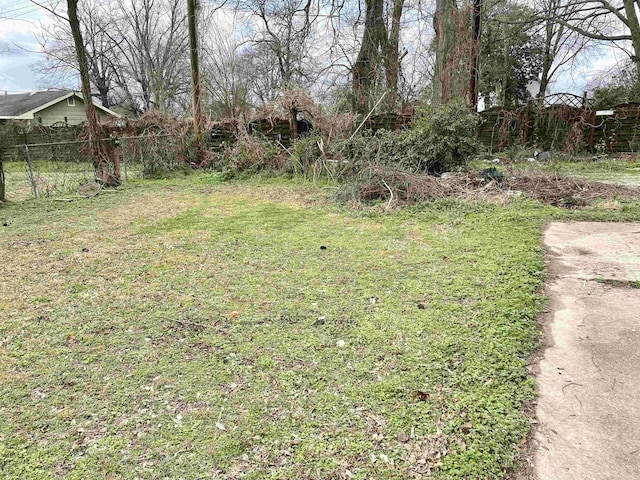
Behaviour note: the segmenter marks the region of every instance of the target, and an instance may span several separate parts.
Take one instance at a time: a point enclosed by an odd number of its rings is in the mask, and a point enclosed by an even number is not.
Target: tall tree
[[[124,78],[119,82],[126,86],[128,96],[144,111],[152,109],[176,113],[183,110],[188,104],[190,86],[188,58],[189,41],[186,10],[183,0],[118,0],[121,12],[120,17],[113,26],[118,38],[118,52],[122,65],[121,73]]]
[[[469,66],[473,64],[473,53],[476,46],[473,38],[472,15],[472,9],[467,5],[460,8],[455,0],[436,0],[436,6],[434,18],[434,26],[435,38],[433,43],[436,57],[435,62],[433,86],[433,102],[437,104],[444,104],[455,98],[465,98],[469,96],[470,79],[470,71]]]
[[[400,38],[400,24],[405,0],[393,0],[389,12],[385,12],[385,0],[365,0],[365,18],[360,49],[352,69],[353,83],[353,102],[354,110],[364,112],[368,110],[372,100],[371,95],[382,81],[387,91],[395,98],[398,92],[398,84],[401,62],[399,50]]]
[[[312,0],[240,0],[238,4],[240,8],[250,13],[258,22],[254,43],[265,45],[276,61],[283,91],[299,86],[305,79],[308,70],[304,68],[313,28],[320,14],[320,6]],[[289,110],[289,121],[293,135],[297,135],[297,119],[298,111],[294,101]]]
[[[91,84],[95,89],[102,105],[108,108],[119,103],[123,98],[114,90],[118,67],[115,54],[116,44],[111,34],[110,19],[105,8],[105,2],[98,2],[94,0],[88,0],[77,6],[82,37],[85,43],[85,51]],[[48,58],[37,65],[37,69],[52,83],[47,83],[48,86],[65,80],[68,74],[78,74],[78,65],[73,36],[69,24],[66,20],[43,25],[41,34],[37,38],[43,51]]]
[[[580,12],[575,10],[576,5],[568,6],[564,0],[535,0],[533,6],[536,15],[534,28],[538,35],[544,38],[542,57],[542,70],[540,76],[540,85],[537,97],[541,99],[545,96],[551,83],[565,66],[575,61],[580,53],[584,52],[594,45],[591,39],[560,23],[552,20],[557,17],[571,18]]]
[[[619,48],[628,55],[630,61],[635,64],[636,78],[636,83],[640,84],[640,21],[638,15],[639,4],[635,0],[567,0],[561,8],[553,9],[547,14],[547,18],[590,39],[607,43]]]
[[[479,78],[478,59],[480,47],[482,10],[483,0],[473,0],[473,25],[470,67],[470,69],[469,103],[473,110],[476,110],[478,99],[478,82]]]
[[[483,33],[481,45],[482,63],[480,67],[480,90],[485,100],[485,107],[495,104],[505,107],[513,108],[528,101],[532,96],[530,90],[534,81],[538,80],[542,67],[543,39],[532,26],[533,13],[530,8],[512,3],[499,2],[486,12],[483,24]]]
[[[118,164],[112,165],[101,141],[100,135],[101,131],[98,123],[98,119],[91,92],[90,78],[87,57],[80,27],[80,22],[78,18],[78,0],[67,0],[68,14],[68,19],[73,38],[77,56],[81,81],[81,88],[83,95],[87,120],[86,127],[88,134],[88,138],[91,149],[96,176],[107,186],[119,186],[120,180]]]
[[[85,45],[91,82],[105,105],[127,102],[135,113],[142,113],[153,108],[177,114],[188,108],[190,87],[187,18],[185,0],[89,0],[78,5],[80,28]],[[56,17],[53,26],[48,27],[41,40],[47,59],[40,67],[40,72],[49,77],[52,72],[79,72],[73,38],[67,21]]]
[[[197,23],[197,0],[187,0],[188,23],[190,51],[191,76],[192,80],[192,102],[193,124],[194,135],[197,145],[201,146],[203,138],[203,120],[202,99],[200,73],[198,50]]]

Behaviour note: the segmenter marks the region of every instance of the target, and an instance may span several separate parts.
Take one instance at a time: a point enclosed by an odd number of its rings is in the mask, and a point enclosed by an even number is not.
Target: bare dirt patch
[[[640,367],[640,290],[633,288],[640,277],[640,225],[632,223],[585,223],[552,223],[545,233],[550,275],[547,293],[551,299],[550,310],[545,320],[546,348],[537,368],[538,399],[536,409],[538,425],[529,444],[529,470],[515,478],[543,480],[586,479],[636,479],[640,470],[640,440],[637,435],[640,425],[640,411],[637,407],[640,396],[640,381],[637,374]]]

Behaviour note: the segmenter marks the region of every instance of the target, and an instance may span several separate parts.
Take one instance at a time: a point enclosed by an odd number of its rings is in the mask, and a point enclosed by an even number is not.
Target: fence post
[[[29,146],[25,144],[24,146],[26,155],[26,159],[28,166],[29,173],[29,177],[31,184],[33,194],[36,199],[38,198],[37,187],[33,172],[33,168],[30,153]]]
[[[125,182],[128,182],[127,161],[126,160],[126,149],[125,145],[127,140],[125,139],[127,138],[121,138],[122,161],[124,170],[124,174]]]
[[[4,173],[3,166],[2,158],[0,158],[0,203],[4,202],[6,200],[5,195],[5,177]]]

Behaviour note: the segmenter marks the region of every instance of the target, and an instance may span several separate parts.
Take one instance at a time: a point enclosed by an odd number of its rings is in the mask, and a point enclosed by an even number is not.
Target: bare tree
[[[558,17],[570,18],[580,13],[576,9],[577,5],[568,5],[562,0],[536,0],[534,7],[537,13],[538,26],[535,30],[544,38],[543,60],[538,98],[544,98],[549,86],[564,67],[574,62],[580,54],[594,45],[592,39],[579,33],[575,30],[553,20]]]
[[[78,5],[78,14],[81,32],[84,41],[90,80],[102,104],[108,108],[120,102],[122,98],[114,90],[118,67],[115,52],[117,45],[109,33],[109,17],[104,9],[105,3],[91,0]],[[79,70],[73,38],[68,22],[60,21],[43,27],[38,39],[42,48],[48,59],[39,65],[40,72],[49,78],[51,74],[60,73],[64,79],[70,73],[77,74]]]
[[[319,15],[318,5],[311,0],[240,0],[239,4],[240,8],[251,13],[258,21],[258,26],[253,40],[253,44],[264,44],[273,54],[277,62],[277,68],[284,88],[288,88],[303,81],[307,73],[304,67],[305,57],[313,26]]]
[[[283,86],[280,72],[272,66],[276,65],[277,60],[271,49],[262,44],[256,44],[243,51],[240,57],[239,69],[240,75],[248,90],[248,100],[258,105],[268,103],[277,99],[282,92]]]
[[[121,64],[118,74],[118,82],[124,89],[127,96],[139,110],[145,111],[153,108],[176,113],[185,110],[189,104],[189,93],[190,87],[188,58],[189,44],[187,26],[186,7],[181,0],[118,0],[121,16],[113,23],[118,54]]]
[[[311,74],[312,69],[306,68],[309,43],[313,33],[313,28],[319,17],[321,8],[319,0],[239,0],[237,5],[242,11],[247,12],[258,21],[252,41],[255,46],[261,46],[267,50],[275,60],[282,91],[308,83],[312,82]],[[297,109],[294,103],[289,110],[289,120],[293,135],[297,134]]]
[[[623,50],[635,65],[636,75],[636,83],[640,83],[640,21],[638,17],[638,2],[631,0],[569,0],[562,5],[547,12],[546,18],[589,39],[614,45]]]
[[[91,81],[105,107],[127,100],[134,112],[140,113],[153,108],[176,113],[180,113],[188,108],[190,87],[186,6],[182,0],[91,0],[78,6],[80,25],[86,50]],[[47,76],[55,71],[64,74],[78,71],[72,35],[66,22],[59,20],[42,34],[41,43],[48,59],[39,69]]]
[[[68,12],[68,19],[74,42],[78,62],[87,120],[86,127],[88,134],[96,175],[106,186],[115,186],[119,185],[120,181],[119,169],[117,163],[112,170],[108,156],[104,150],[100,136],[101,130],[98,123],[98,119],[91,92],[88,62],[78,16],[78,0],[67,0]]]
[[[271,62],[266,70],[250,67],[248,55],[252,50],[233,34],[239,27],[235,20],[231,23],[228,18],[221,18],[211,15],[205,20],[208,27],[202,36],[202,43],[203,83],[210,99],[209,113],[219,117],[239,117],[247,107],[249,94],[253,84],[269,79],[269,74],[276,75],[276,71]],[[261,87],[255,89],[256,95],[261,103],[266,103],[274,98],[266,98]]]
[[[197,25],[197,0],[187,0],[188,23],[191,76],[192,82],[192,108],[194,136],[197,145],[201,148],[203,137],[203,120],[202,99],[200,73],[198,48]]]

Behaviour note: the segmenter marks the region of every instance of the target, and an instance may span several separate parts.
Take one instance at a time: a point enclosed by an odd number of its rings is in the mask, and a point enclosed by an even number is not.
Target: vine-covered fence
[[[82,186],[95,180],[94,166],[87,147],[88,141],[81,139],[82,127],[47,127],[19,124],[7,124],[0,127],[0,202],[72,194]],[[112,134],[98,141],[115,143],[120,167],[120,177],[122,182],[141,177],[143,173],[152,174],[159,170],[174,170],[179,162],[183,167],[183,151],[188,148],[184,138],[158,131],[144,131],[140,136],[132,133],[117,135]]]
[[[514,110],[493,109],[480,113],[481,123],[478,129],[478,139],[493,151],[499,151],[515,145],[526,145],[544,149],[572,152],[586,150],[596,152],[640,152],[640,106],[632,105],[623,105],[610,110],[597,110],[593,108],[583,108],[564,105],[553,105],[543,108],[529,106]]]

